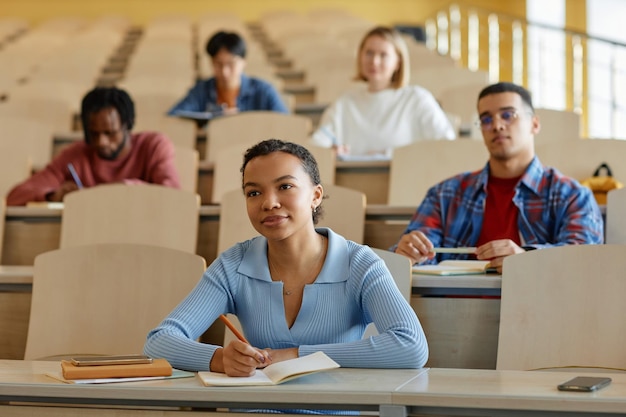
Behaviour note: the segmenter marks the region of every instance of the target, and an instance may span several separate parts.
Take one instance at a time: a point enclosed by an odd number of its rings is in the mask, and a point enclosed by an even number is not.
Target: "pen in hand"
[[[70,173],[72,177],[78,188],[78,189],[82,189],[83,187],[83,185],[72,163],[68,163],[67,166]]]
[[[224,314],[223,314],[219,316],[219,318],[233,333],[237,338],[239,340],[249,345],[250,345],[249,341],[245,338],[243,334],[236,328]]]

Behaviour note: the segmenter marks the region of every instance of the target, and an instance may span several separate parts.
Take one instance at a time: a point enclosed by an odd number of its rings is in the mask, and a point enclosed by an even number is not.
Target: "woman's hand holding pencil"
[[[253,347],[245,337],[231,322],[225,315],[220,315],[219,319],[233,332],[237,339],[215,352],[214,357],[211,362],[211,370],[217,372],[223,372],[230,376],[252,376],[257,368],[264,368],[272,363],[272,358],[268,350],[264,350]]]

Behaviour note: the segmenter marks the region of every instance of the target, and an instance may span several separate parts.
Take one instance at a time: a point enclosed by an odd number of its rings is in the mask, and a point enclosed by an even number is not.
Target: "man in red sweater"
[[[150,183],[179,188],[179,177],[174,163],[175,152],[174,147],[169,139],[160,133],[152,132],[131,133],[135,117],[133,101],[125,91],[115,88],[95,88],[86,94],[82,101],[81,116],[86,141],[70,145],[42,170],[13,188],[7,196],[7,205],[24,205],[30,201],[62,201],[65,195],[82,187],[92,187],[100,184],[117,183],[133,184]],[[71,168],[75,170],[76,178],[72,176]]]

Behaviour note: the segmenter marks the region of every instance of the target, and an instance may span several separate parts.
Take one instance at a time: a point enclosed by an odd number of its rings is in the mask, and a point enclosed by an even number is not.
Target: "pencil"
[[[244,336],[231,322],[224,314],[223,314],[219,316],[219,318],[233,333],[239,340],[247,344],[251,344],[249,342]]]
[[[454,248],[450,247],[446,247],[444,248],[433,248],[432,247],[431,252],[438,253],[461,254],[471,254],[475,253],[477,248],[475,247],[458,247]]]
[[[83,189],[83,185],[72,163],[68,163],[67,166],[70,173],[74,181],[79,189]]]

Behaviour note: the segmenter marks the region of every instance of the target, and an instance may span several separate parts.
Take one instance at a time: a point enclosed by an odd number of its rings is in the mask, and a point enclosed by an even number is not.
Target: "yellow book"
[[[275,385],[300,377],[321,371],[337,368],[341,367],[323,352],[319,351],[309,355],[272,364],[263,369],[256,370],[255,374],[249,377],[231,377],[223,373],[207,372],[204,371],[198,372],[198,377],[205,386],[238,386],[261,385]]]
[[[417,265],[412,268],[414,274],[437,275],[447,276],[454,275],[463,275],[482,274],[496,272],[496,268],[490,268],[490,261],[474,260],[446,260],[434,265]]]
[[[164,359],[154,359],[152,363],[146,364],[101,365],[91,366],[76,366],[67,360],[61,360],[62,377],[68,380],[81,379],[118,378],[141,377],[145,377],[168,376],[172,375],[172,368],[168,361]]]

